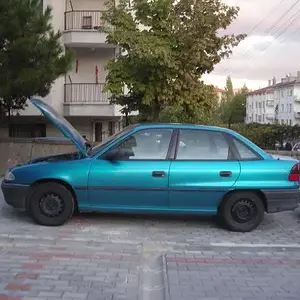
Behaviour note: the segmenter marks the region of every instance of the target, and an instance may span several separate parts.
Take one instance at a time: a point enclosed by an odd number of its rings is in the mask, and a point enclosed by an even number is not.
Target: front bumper
[[[4,197],[5,202],[9,205],[13,206],[15,208],[25,210],[26,208],[26,198],[30,188],[30,186],[17,184],[2,182],[1,187]]]
[[[273,213],[293,210],[297,208],[300,202],[300,189],[273,189],[271,190],[262,190],[266,197],[267,203],[267,212],[269,213]]]

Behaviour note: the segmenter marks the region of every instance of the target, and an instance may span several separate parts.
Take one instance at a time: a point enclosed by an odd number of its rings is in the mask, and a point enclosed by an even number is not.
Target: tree
[[[125,106],[125,111],[139,110],[141,120],[155,121],[208,122],[212,111],[216,108],[217,100],[213,86],[206,85],[200,80],[202,75],[213,71],[215,65],[231,54],[231,49],[239,44],[246,35],[217,35],[218,31],[227,28],[237,16],[238,8],[225,5],[219,0],[156,0],[152,1],[142,0],[136,0],[130,5],[130,0],[120,0],[119,6],[115,6],[115,1],[111,0],[107,4],[108,10],[104,15],[104,21],[113,26],[114,30],[108,30],[107,42],[118,45],[122,50],[121,55],[109,62],[107,68],[108,72],[106,89],[113,93],[113,102]],[[122,94],[124,85],[128,87],[129,93],[125,98]]]
[[[66,51],[64,54],[64,49],[60,41],[61,33],[54,31],[51,23],[52,15],[52,9],[48,6],[43,13],[41,7],[40,0],[8,0],[0,2],[0,107],[0,111],[10,115],[13,110],[18,110],[23,109],[26,105],[26,100],[34,95],[45,96],[48,94],[55,79],[64,74],[69,70],[73,56],[72,52]]]
[[[223,102],[221,105],[221,118],[222,122],[231,127],[232,124],[239,123],[243,123],[246,115],[246,101],[248,90],[248,89],[245,84],[242,89],[235,95],[233,97],[230,101]]]
[[[224,96],[225,96],[225,99],[224,99],[226,102],[231,101],[234,95],[233,88],[233,86],[232,81],[230,76],[228,76],[226,80],[226,84]]]
[[[245,83],[239,92],[242,94],[248,94],[249,92],[249,90],[247,86],[246,85]]]

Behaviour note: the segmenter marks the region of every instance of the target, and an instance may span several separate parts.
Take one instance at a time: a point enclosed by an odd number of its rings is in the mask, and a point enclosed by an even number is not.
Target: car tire
[[[231,231],[238,232],[249,232],[257,228],[264,218],[265,208],[262,200],[256,193],[244,191],[246,192],[234,192],[228,195],[222,202],[220,207],[219,214],[225,227]]]
[[[36,223],[46,226],[58,226],[62,225],[68,221],[68,220],[73,214],[75,207],[74,200],[71,192],[64,186],[57,183],[49,182],[39,184],[34,188],[28,200],[29,201],[28,206],[30,215],[34,219]]]

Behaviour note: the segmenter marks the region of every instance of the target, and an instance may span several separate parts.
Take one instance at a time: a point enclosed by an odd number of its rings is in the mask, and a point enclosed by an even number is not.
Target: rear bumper
[[[1,187],[4,197],[5,202],[9,205],[15,208],[25,210],[26,208],[26,198],[30,188],[30,186],[24,185],[15,184],[2,182]]]
[[[300,201],[300,189],[273,189],[271,190],[262,190],[266,197],[267,203],[267,212],[269,213],[273,213],[293,210],[297,208]]]

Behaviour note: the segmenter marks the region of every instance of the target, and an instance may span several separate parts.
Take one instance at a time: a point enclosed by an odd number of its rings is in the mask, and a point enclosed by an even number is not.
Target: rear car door
[[[228,139],[226,135],[218,131],[202,129],[179,129],[177,137],[177,145],[174,162],[173,160],[170,167],[170,177],[169,184],[170,188],[169,203],[171,209],[183,211],[200,211],[203,213],[207,212],[208,214],[216,212],[218,205],[224,194],[230,190],[237,180],[240,174],[240,164],[235,158]]]

